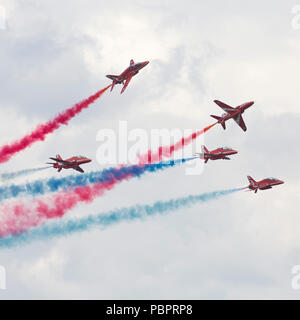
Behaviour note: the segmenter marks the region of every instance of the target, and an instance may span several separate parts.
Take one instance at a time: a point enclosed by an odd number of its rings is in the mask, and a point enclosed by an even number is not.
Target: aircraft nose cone
[[[278,184],[283,184],[285,182],[281,180],[280,181],[279,179]]]
[[[143,67],[144,67],[149,64],[149,61],[145,61],[144,63],[143,61]]]

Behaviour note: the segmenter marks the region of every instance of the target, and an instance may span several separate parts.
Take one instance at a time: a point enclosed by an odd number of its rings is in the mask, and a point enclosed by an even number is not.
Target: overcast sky
[[[240,152],[229,161],[209,161],[201,175],[187,176],[183,165],[160,173],[148,174],[142,178],[123,183],[89,205],[81,204],[68,214],[66,219],[85,216],[139,203],[150,204],[156,201],[223,189],[247,186],[247,174],[258,180],[271,176],[284,180],[286,184],[256,193],[240,192],[220,199],[140,221],[123,222],[103,230],[97,228],[70,236],[33,243],[10,249],[0,249],[0,264],[7,269],[7,290],[0,292],[0,298],[45,299],[147,299],[179,299],[282,298],[299,299],[300,292],[291,288],[292,267],[300,263],[300,220],[298,207],[299,173],[299,78],[300,30],[292,26],[294,1],[175,1],[23,0],[0,0],[6,12],[5,29],[0,29],[0,83],[0,145],[21,137],[40,123],[109,84],[106,74],[119,74],[128,66],[130,60],[151,62],[132,81],[123,95],[119,94],[121,87],[117,85],[112,93],[107,93],[92,106],[42,142],[37,143],[1,166],[1,173],[28,168],[41,167],[49,157],[59,153],[64,157],[82,153],[95,161],[85,166],[86,171],[103,169],[95,159],[100,142],[95,139],[102,128],[117,130],[120,119],[128,122],[129,129],[183,129],[200,129],[212,123],[211,114],[222,114],[222,110],[212,101],[217,98],[233,106],[252,100],[256,103],[243,115],[249,131],[244,132],[230,119],[225,130],[218,125],[205,134],[204,141],[209,149],[228,145]],[[59,174],[50,170],[13,181],[18,183]],[[71,172],[60,172],[63,177]]]

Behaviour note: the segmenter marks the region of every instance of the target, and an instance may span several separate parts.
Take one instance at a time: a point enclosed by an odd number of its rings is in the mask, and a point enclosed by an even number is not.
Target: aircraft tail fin
[[[203,144],[202,146],[202,152],[204,153],[208,153],[209,151]]]
[[[249,182],[255,189],[257,187],[257,183],[256,182],[251,176],[247,176]]]
[[[207,163],[209,159],[209,157],[207,157],[206,153],[209,153],[209,150],[203,145],[200,147],[202,148],[202,152],[199,157],[201,158],[199,159],[204,159],[205,161],[203,162]]]
[[[132,58],[130,61],[130,66],[134,64],[134,60]]]
[[[222,117],[217,116],[213,115],[211,115],[211,117],[219,121],[217,122],[220,123],[225,131],[226,128],[225,121],[222,121]]]
[[[250,184],[251,183],[255,183],[256,182],[252,177],[248,175],[247,177]]]
[[[112,84],[110,92],[111,91],[112,91],[115,85],[115,84],[119,84],[123,82],[119,80],[119,76],[117,75],[106,75],[106,77],[113,81]]]

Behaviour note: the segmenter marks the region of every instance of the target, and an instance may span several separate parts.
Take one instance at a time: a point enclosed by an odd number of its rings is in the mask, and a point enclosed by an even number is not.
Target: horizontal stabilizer
[[[211,117],[219,121],[221,118],[221,117],[213,115],[210,115]]]
[[[118,77],[120,76],[116,75],[106,75],[106,77],[112,80],[118,80]]]
[[[115,85],[117,83],[113,80],[111,88],[110,92],[111,90],[112,92]]]

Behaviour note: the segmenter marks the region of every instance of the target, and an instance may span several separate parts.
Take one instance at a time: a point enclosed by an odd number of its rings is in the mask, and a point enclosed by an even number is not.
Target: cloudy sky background
[[[44,141],[36,144],[1,166],[1,172],[40,167],[49,157],[59,153],[64,157],[81,153],[95,160],[84,168],[88,171],[104,168],[95,159],[100,142],[96,140],[97,132],[104,128],[117,130],[120,119],[127,121],[129,129],[200,129],[213,122],[208,115],[223,113],[212,100],[219,99],[233,106],[252,100],[256,102],[244,115],[248,130],[246,134],[230,120],[225,131],[219,125],[206,134],[205,143],[209,149],[228,145],[240,152],[229,161],[209,162],[201,175],[187,176],[183,166],[123,183],[90,205],[80,205],[65,218],[81,217],[139,203],[146,204],[178,197],[223,189],[246,186],[248,173],[258,180],[271,175],[287,182],[275,189],[256,193],[242,192],[220,199],[140,221],[124,222],[104,230],[98,228],[66,237],[33,243],[15,248],[0,250],[0,262],[7,270],[7,290],[0,292],[0,299],[17,298],[40,299],[155,299],[205,299],[300,298],[300,292],[291,288],[291,268],[300,262],[300,244],[298,199],[299,181],[299,78],[300,30],[292,27],[294,1],[141,1],[66,1],[1,0],[0,4],[6,9],[6,30],[0,30],[1,48],[0,145],[21,137],[42,122],[107,85],[106,74],[118,74],[128,65],[131,58],[137,61],[149,60],[150,64],[135,77],[123,95],[118,94],[122,88],[118,85],[111,94],[106,94],[92,106]],[[57,175],[53,170],[13,181],[17,183]],[[61,172],[62,177],[71,172]]]

